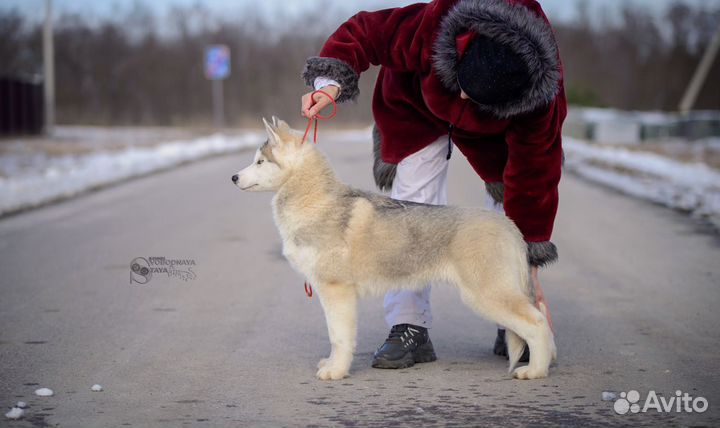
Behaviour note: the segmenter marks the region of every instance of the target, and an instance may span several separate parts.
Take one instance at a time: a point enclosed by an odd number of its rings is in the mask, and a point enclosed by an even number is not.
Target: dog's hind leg
[[[522,293],[520,289],[514,289],[507,287],[502,287],[503,293],[484,292],[479,289],[469,290],[463,286],[463,300],[481,314],[495,322],[504,326],[508,329],[510,358],[510,371],[517,362],[522,351],[522,342],[519,338],[525,341],[530,349],[530,361],[528,365],[513,370],[513,377],[520,379],[534,379],[547,377],[554,350],[554,341],[552,332],[543,314],[529,302],[529,298]]]
[[[329,357],[320,361],[318,367],[317,377],[324,380],[331,380],[342,379],[348,375],[356,345],[356,331],[357,295],[354,287],[346,284],[322,284],[316,287],[325,314],[331,346],[331,352]]]
[[[555,346],[552,332],[546,319],[542,313],[524,297],[500,310],[495,321],[507,327],[509,336],[516,335],[525,340],[530,350],[530,360],[528,365],[519,367],[512,371],[519,358],[522,348],[513,349],[510,368],[515,378],[520,379],[534,379],[547,377]],[[518,341],[510,339],[509,344]],[[516,344],[513,348],[519,348]]]

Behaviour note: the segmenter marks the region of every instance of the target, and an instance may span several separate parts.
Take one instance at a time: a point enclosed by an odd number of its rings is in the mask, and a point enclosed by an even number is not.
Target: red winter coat
[[[558,204],[558,185],[561,174],[561,127],[566,114],[566,102],[562,81],[562,69],[551,28],[539,4],[533,0],[436,0],[432,2],[373,12],[360,12],[341,25],[325,44],[318,57],[309,58],[303,75],[310,85],[318,75],[340,82],[341,90],[338,102],[357,97],[357,77],[372,64],[381,66],[375,89],[372,108],[381,143],[380,152],[383,162],[394,164],[448,133],[453,125],[452,140],[486,183],[504,183],[504,206],[506,213],[517,225],[529,243],[550,240]],[[456,36],[472,31],[508,44],[526,58],[533,80],[533,87],[522,100],[503,106],[483,106],[460,98],[454,69],[462,49],[456,45]]]

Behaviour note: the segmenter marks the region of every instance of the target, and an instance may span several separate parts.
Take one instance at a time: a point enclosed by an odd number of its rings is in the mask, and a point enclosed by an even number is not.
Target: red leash
[[[316,90],[311,94],[311,98],[314,100],[314,95],[318,93],[324,95],[329,98],[332,104],[333,108],[332,113],[327,116],[322,116],[317,114],[310,118],[304,134],[302,140],[303,144],[308,134],[313,123],[315,124],[314,131],[313,140],[314,144],[317,144],[317,139],[318,119],[327,120],[332,118],[336,115],[337,109],[336,100],[335,102],[334,98],[327,93],[321,90]]]
[[[315,94],[319,93],[327,97],[331,101],[333,108],[332,113],[327,116],[322,116],[317,114],[310,118],[304,134],[302,140],[301,144],[304,144],[306,138],[308,134],[313,123],[315,124],[314,128],[313,139],[313,143],[317,145],[317,137],[318,121],[319,119],[324,120],[332,119],[336,115],[337,107],[335,99],[327,93],[321,90],[316,90],[311,94],[311,98],[313,98]],[[313,294],[313,290],[311,285],[306,281],[304,285],[305,292],[309,299]]]

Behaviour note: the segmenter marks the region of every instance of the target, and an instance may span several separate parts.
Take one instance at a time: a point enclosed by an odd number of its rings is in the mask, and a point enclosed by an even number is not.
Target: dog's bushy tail
[[[522,291],[533,304],[535,300],[534,289],[530,279],[530,267],[528,261],[527,251],[518,251],[517,262],[519,267],[519,284]],[[511,330],[507,328],[506,333],[506,339],[509,361],[509,372],[513,371],[521,357],[527,344],[521,337]]]
[[[514,369],[519,361],[523,353],[526,346],[527,346],[525,341],[513,331],[507,328],[506,333],[506,340],[510,365],[509,366],[509,371],[511,374]]]

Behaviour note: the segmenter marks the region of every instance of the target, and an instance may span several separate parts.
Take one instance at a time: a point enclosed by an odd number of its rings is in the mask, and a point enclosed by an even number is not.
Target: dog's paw
[[[323,368],[328,362],[329,360],[329,358],[323,358],[318,362],[317,367],[319,369]]]
[[[348,369],[335,367],[330,363],[326,360],[324,364],[318,371],[316,375],[319,379],[324,380],[339,380],[345,378],[348,374]]]
[[[513,377],[516,379],[524,380],[545,378],[548,374],[547,370],[533,370],[528,366],[517,367],[513,372]]]

